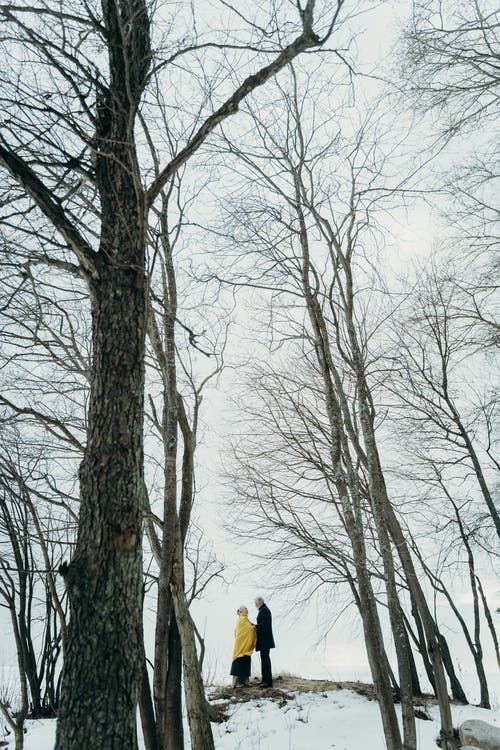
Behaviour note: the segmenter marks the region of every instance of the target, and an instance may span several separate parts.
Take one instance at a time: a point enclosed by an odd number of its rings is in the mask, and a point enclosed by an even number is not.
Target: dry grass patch
[[[265,699],[277,703],[280,708],[295,698],[295,693],[312,693],[325,694],[332,691],[349,690],[370,700],[377,700],[373,684],[356,681],[341,681],[308,679],[289,674],[280,674],[273,679],[273,688],[258,688],[259,678],[253,678],[250,682],[250,686],[242,688],[234,688],[230,686],[217,686],[210,692],[209,701],[218,701],[211,704],[212,720],[220,722],[227,720],[227,708],[233,704]],[[425,710],[425,706],[435,704],[436,700],[434,696],[426,694],[415,699],[415,705],[424,707],[424,710],[416,709],[415,714],[419,719],[430,719]],[[395,693],[394,700],[398,703],[398,698]]]

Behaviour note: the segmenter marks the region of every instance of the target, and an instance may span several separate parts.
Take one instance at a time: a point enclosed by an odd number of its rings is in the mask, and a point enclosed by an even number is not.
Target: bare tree
[[[18,665],[18,676],[21,698],[20,706],[1,704],[4,717],[14,733],[17,748],[23,748],[25,718],[53,717],[57,713],[60,696],[60,664],[66,631],[66,607],[63,594],[56,582],[56,573],[66,541],[61,545],[58,541],[57,523],[45,520],[42,524],[23,474],[29,468],[22,465],[23,458],[13,435],[4,428],[2,432],[2,453],[0,457],[0,533],[3,551],[0,561],[0,605],[9,611]]]
[[[279,568],[281,585],[294,590],[293,601],[307,599],[321,589],[321,597],[330,597],[333,589],[344,602],[341,612],[354,602],[362,618],[365,600],[358,588],[356,553],[351,544],[352,531],[337,492],[330,456],[328,419],[323,402],[321,376],[307,337],[297,337],[286,357],[265,365],[257,372],[253,371],[243,392],[253,394],[253,398],[239,412],[243,425],[234,448],[236,463],[233,473],[229,475],[233,513],[230,524],[232,532],[243,538],[268,539],[272,544],[271,550],[266,546],[265,559],[275,577]],[[371,514],[365,472],[360,468],[361,501],[358,523],[362,525],[366,548],[366,566],[376,599],[383,602],[384,575],[381,569],[376,533]],[[384,650],[381,654],[396,695],[401,693]],[[332,628],[337,618],[329,618],[327,631]],[[258,567],[262,568],[263,560],[257,551]],[[416,695],[420,691],[417,678],[414,684]]]
[[[212,747],[209,706],[205,698],[203,679],[196,649],[196,630],[190,614],[184,568],[185,549],[195,497],[195,453],[198,440],[199,415],[203,389],[211,379],[218,375],[223,363],[223,341],[206,351],[198,344],[195,332],[179,319],[178,280],[175,253],[183,225],[185,208],[178,195],[179,185],[172,182],[170,190],[163,193],[155,249],[159,280],[151,282],[148,334],[151,347],[151,366],[159,379],[160,399],[150,395],[147,416],[159,438],[163,455],[164,488],[160,528],[155,522],[150,500],[146,515],[146,528],[153,555],[158,566],[158,589],[153,688],[156,740],[158,747],[183,748],[181,673],[183,669],[187,710],[193,747]],[[196,383],[195,367],[191,357],[191,350],[203,358],[213,358],[208,370]],[[149,688],[145,679],[141,704],[149,703]],[[182,460],[179,461],[179,436],[182,441]]]
[[[338,134],[334,145],[338,160],[326,167],[329,150],[320,140],[321,125],[332,129],[332,121],[315,110],[304,115],[304,81],[294,76],[294,93],[283,97],[285,103],[273,129],[258,121],[257,128],[260,140],[256,147],[230,145],[253,179],[252,208],[240,204],[234,211],[230,244],[247,254],[243,279],[234,282],[272,291],[282,308],[273,307],[273,335],[281,342],[298,335],[310,342],[323,382],[321,391],[329,426],[330,469],[346,520],[354,557],[369,660],[378,694],[388,747],[402,746],[391,705],[389,677],[382,654],[374,649],[379,622],[370,581],[366,581],[366,553],[361,510],[365,496],[368,500],[386,587],[387,603],[396,647],[402,700],[405,747],[416,746],[412,701],[411,659],[394,566],[394,555],[398,555],[405,579],[421,618],[441,712],[442,742],[447,749],[455,746],[447,686],[434,621],[410,549],[388,494],[379,448],[375,394],[379,383],[378,357],[370,347],[386,314],[377,304],[370,290],[376,285],[370,260],[364,265],[363,241],[374,244],[374,216],[379,204],[403,188],[404,180],[393,187],[383,171],[386,167],[381,140],[367,142],[368,123],[354,136]],[[325,177],[327,168],[335,178],[332,185]]]
[[[2,6],[4,55],[10,60],[3,73],[1,99],[4,115],[0,148],[0,163],[12,179],[11,205],[13,230],[37,236],[36,225],[44,236],[52,235],[51,254],[39,253],[47,263],[81,275],[88,285],[92,310],[92,360],[86,448],[80,471],[81,503],[77,544],[70,563],[63,570],[71,606],[57,739],[58,750],[90,744],[123,750],[136,747],[135,713],[143,665],[141,524],[144,504],[143,441],[144,356],[147,319],[146,249],[149,212],[163,188],[221,121],[235,113],[243,99],[306,50],[320,46],[331,36],[343,3],[339,0],[334,9],[316,9],[314,0],[297,6],[296,35],[285,47],[279,44],[270,52],[272,60],[244,79],[185,141],[185,145],[151,178],[141,170],[136,132],[139,108],[153,70],[164,69],[180,55],[211,45],[224,53],[226,40],[200,43],[192,31],[193,43],[186,46],[172,39],[175,53],[153,58],[151,21],[161,18],[144,0],[103,1],[100,8],[77,2],[69,13],[56,2],[41,2],[29,7],[13,3]],[[260,51],[265,46],[246,39],[235,47]],[[253,23],[251,31],[267,40],[269,32]],[[279,40],[282,31],[273,23],[273,37]],[[314,26],[314,11],[320,16],[318,33]],[[14,45],[23,55],[9,55]]]
[[[400,84],[404,90],[405,100],[410,96],[414,106],[438,117],[429,122],[428,131],[444,133],[446,143],[454,144],[454,150],[444,148],[444,157],[430,179],[434,188],[441,192],[440,207],[447,225],[439,242],[445,255],[442,272],[455,287],[456,318],[462,322],[464,335],[478,346],[498,346],[498,223],[498,155],[495,119],[499,97],[499,64],[498,47],[500,27],[498,8],[488,0],[459,5],[449,1],[419,0],[413,6],[413,17],[403,37]]]
[[[487,516],[500,537],[500,516],[496,507],[492,485],[498,474],[498,467],[490,454],[490,420],[486,419],[482,431],[477,418],[481,413],[485,416],[494,412],[481,409],[479,413],[470,406],[476,392],[481,390],[480,377],[476,378],[477,389],[463,381],[471,371],[472,364],[468,358],[473,350],[470,340],[464,337],[461,317],[455,313],[459,305],[455,279],[451,283],[435,269],[421,279],[420,286],[411,297],[411,308],[399,326],[397,360],[394,364],[395,378],[389,381],[400,402],[405,405],[405,419],[423,438],[425,434],[426,453],[433,450],[434,458],[444,471],[456,472],[456,467],[462,466],[464,474],[472,472]],[[497,402],[486,381],[486,393],[480,402]]]
[[[32,444],[32,491],[37,491],[37,500],[49,512],[57,506],[60,511],[57,523],[71,536],[76,517],[66,494],[72,483],[72,468],[53,480],[43,476],[45,465],[55,466],[63,460],[64,466],[74,466],[72,454],[80,457],[84,443],[83,405],[87,395],[87,329],[84,310],[80,308],[86,297],[78,288],[55,275],[34,279],[32,264],[26,264],[19,275],[15,252],[11,251],[4,262],[2,284],[5,303],[2,308],[3,338],[9,345],[3,358],[3,393],[0,397],[4,405],[6,423],[14,423],[25,451]],[[176,318],[175,323],[186,338],[186,350],[178,338],[174,357],[180,357],[181,373],[176,386],[185,391],[184,397],[179,394],[179,421],[185,445],[184,449],[181,510],[183,534],[188,530],[194,494],[194,457],[203,387],[220,370],[224,343],[215,343],[214,363],[198,385],[194,380],[194,366],[189,355],[191,349],[205,361],[210,353],[197,347],[194,332]],[[167,731],[183,747],[181,686],[182,655],[179,636],[172,610],[168,632],[162,637],[161,644],[169,644],[166,657],[161,649],[156,670],[161,673],[164,662],[169,664],[169,680],[165,690],[159,692],[156,701],[158,717],[167,712]],[[149,408],[146,413],[146,422],[159,432],[159,446],[165,446],[166,435],[157,417],[155,377],[159,375],[163,385],[167,377],[162,333],[169,291],[162,286],[160,272],[160,295],[155,294],[156,280],[151,278],[151,345],[147,363]],[[144,733],[149,747],[156,746],[158,731],[153,703],[149,701],[149,679],[146,668],[141,703]],[[146,500],[144,511],[146,523],[154,551],[160,547],[160,539],[172,531],[161,522],[162,510],[154,514]],[[199,550],[193,563],[194,587],[188,597],[198,596],[214,571],[202,573]],[[171,246],[165,220],[162,246],[169,248],[171,273],[173,269],[172,251],[183,224],[183,207],[174,226]],[[30,502],[30,507],[43,543],[43,534],[50,533]],[[151,455],[151,472],[154,477],[158,465],[165,474],[165,463]],[[196,661],[194,669],[198,683],[198,693],[203,694],[201,666]],[[157,248],[156,267],[164,269],[166,265],[162,249]],[[201,314],[191,309],[189,315],[204,318],[206,324],[207,310]],[[205,724],[210,732],[208,712],[202,703]],[[159,571],[169,587],[169,574]],[[177,517],[176,494],[171,499]],[[176,181],[173,195],[177,196],[179,186]],[[189,617],[187,623],[198,633]],[[17,477],[23,487],[28,485]],[[161,235],[153,234],[156,241]]]
[[[484,552],[495,555],[495,540],[498,534],[497,512],[494,500],[498,478],[498,468],[492,449],[492,426],[499,408],[495,389],[491,389],[490,369],[494,359],[468,334],[469,326],[464,330],[464,317],[459,310],[460,291],[457,287],[457,277],[436,266],[435,260],[429,270],[421,272],[400,312],[392,321],[397,329],[396,349],[392,363],[392,372],[385,384],[395,398],[392,414],[402,447],[395,473],[403,479],[406,492],[415,495],[422,507],[428,508],[417,536],[423,540],[431,531],[435,536],[439,556],[434,569],[430,559],[424,560],[429,551],[419,551],[417,541],[412,545],[434,589],[444,596],[457,619],[473,657],[479,679],[482,705],[489,705],[488,687],[483,667],[483,648],[480,634],[482,611],[497,651],[497,639],[490,612],[477,571],[476,556],[485,559]],[[442,566],[453,568],[462,565],[469,581],[473,604],[473,635],[453,602],[453,597],[443,579]],[[459,696],[452,679],[453,697]],[[414,518],[414,529],[420,525]]]
[[[497,6],[488,0],[481,0],[468,4],[457,4],[451,1],[419,0],[414,5],[413,18],[406,31],[406,53],[404,59],[404,81],[407,88],[413,91],[418,98],[420,106],[437,109],[442,115],[448,131],[452,133],[461,128],[473,126],[486,118],[494,118],[498,102],[499,68],[498,48],[500,23]]]

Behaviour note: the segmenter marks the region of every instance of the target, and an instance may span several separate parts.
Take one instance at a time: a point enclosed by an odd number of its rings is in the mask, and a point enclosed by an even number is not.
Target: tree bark
[[[141,184],[134,139],[134,121],[150,63],[149,15],[145,0],[125,0],[119,4],[101,0],[108,49],[109,87],[98,95],[96,129],[96,177],[101,203],[101,230],[99,251],[94,258],[94,272],[89,282],[92,311],[92,358],[87,443],[80,471],[81,504],[77,542],[73,558],[64,573],[68,591],[70,615],[56,743],[57,750],[78,750],[88,746],[108,750],[137,750],[136,713],[143,670],[142,596],[143,426],[144,368],[146,321],[145,251],[147,222],[145,194]]]
[[[435,635],[436,625],[428,607],[423,590],[418,579],[410,552],[400,524],[390,503],[387,498],[384,509],[389,531],[403,568],[406,581],[419,611],[427,644],[427,649],[433,669],[436,693],[440,710],[442,747],[446,750],[454,750],[457,746],[454,735],[450,704],[448,693],[441,652]]]
[[[174,706],[179,694],[181,674],[170,661],[180,654],[171,654],[170,649],[171,644],[177,650],[181,647],[171,632],[175,618],[171,591],[176,533],[178,522],[177,499],[178,404],[175,335],[175,323],[177,312],[177,301],[176,282],[168,225],[167,198],[162,194],[161,241],[163,252],[162,282],[163,286],[163,308],[161,332],[152,311],[150,319],[150,332],[163,380],[162,438],[164,455],[164,478],[163,527],[159,568],[157,614],[155,640],[154,694],[159,750],[183,750],[182,714],[179,706]],[[172,719],[180,720],[180,726],[173,727],[169,724]],[[174,685],[177,678],[179,685]]]
[[[158,750],[157,734],[155,716],[146,658],[146,654],[143,643],[143,661],[141,687],[139,704],[143,737],[146,750]]]
[[[416,750],[417,743],[414,711],[412,677],[409,653],[409,644],[397,589],[394,562],[384,511],[384,484],[381,472],[367,391],[367,386],[361,362],[357,360],[360,353],[355,347],[354,362],[357,372],[358,397],[360,401],[361,422],[368,464],[368,479],[371,503],[384,567],[384,573],[387,595],[387,601],[398,666],[403,725],[404,745],[405,750]]]
[[[446,639],[439,629],[437,623],[434,623],[436,637],[444,668],[448,676],[453,699],[458,701],[466,705],[468,701],[462,686],[456,674],[448,644]]]
[[[107,750],[136,750],[136,709],[142,674],[142,488],[143,478],[142,433],[145,321],[144,245],[142,232],[132,241],[133,223],[114,227],[121,248],[135,247],[135,263],[124,263],[125,252],[113,263],[102,264],[93,291],[93,366],[87,449],[80,471],[81,506],[77,544],[74,556],[65,573],[70,605],[70,616],[56,748],[60,750],[76,750],[89,745]],[[134,217],[133,209],[124,215]]]
[[[172,607],[169,629],[167,685],[166,683],[166,705],[165,712],[167,732],[166,737],[166,750],[184,750],[184,734],[182,710],[182,646],[174,608]]]
[[[316,350],[325,388],[325,403],[331,430],[331,456],[336,488],[343,507],[347,529],[352,547],[357,578],[361,613],[367,654],[379,704],[386,742],[388,750],[402,750],[400,731],[395,711],[390,676],[386,666],[387,660],[376,602],[370,579],[366,561],[366,553],[361,524],[361,515],[359,509],[359,490],[353,470],[349,470],[348,451],[341,448],[342,439],[341,434],[342,417],[330,377],[327,359],[324,349],[328,346],[324,331],[317,317],[317,310],[308,285],[308,280],[303,281],[308,304],[308,310],[316,338]],[[351,492],[355,499],[354,514],[350,507],[348,497]],[[342,461],[342,452],[347,463],[349,476],[345,476]]]
[[[174,573],[171,587],[176,619],[182,643],[184,685],[188,718],[190,730],[192,750],[214,750],[214,744],[210,721],[209,707],[206,698],[198,660],[193,626],[185,594],[183,567],[183,551],[180,536],[180,530],[178,529],[177,543],[174,564]]]

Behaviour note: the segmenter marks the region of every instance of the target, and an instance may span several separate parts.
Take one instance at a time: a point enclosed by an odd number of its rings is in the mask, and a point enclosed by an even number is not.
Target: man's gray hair
[[[264,598],[261,596],[257,596],[255,599],[255,603],[260,602],[264,603]]]

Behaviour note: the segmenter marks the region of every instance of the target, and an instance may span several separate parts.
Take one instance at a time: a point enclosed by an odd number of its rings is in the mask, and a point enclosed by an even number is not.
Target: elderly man
[[[255,600],[255,605],[258,610],[257,621],[256,625],[257,635],[256,651],[260,651],[262,680],[259,684],[260,688],[269,688],[273,685],[270,656],[270,649],[275,647],[272,629],[272,617],[271,612],[265,603],[263,598],[259,596]]]

